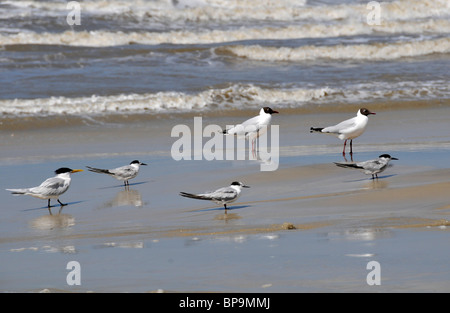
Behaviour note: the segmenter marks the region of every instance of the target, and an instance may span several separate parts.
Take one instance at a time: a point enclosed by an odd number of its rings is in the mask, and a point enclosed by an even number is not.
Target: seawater
[[[370,9],[366,1],[328,1],[184,0],[80,1],[80,25],[69,25],[67,1],[32,1],[3,1],[0,6],[0,122],[28,118],[69,116],[84,119],[131,114],[149,114],[163,117],[181,113],[209,112],[217,115],[225,111],[252,110],[258,111],[262,105],[283,108],[328,108],[335,111],[344,106],[357,107],[362,103],[381,103],[394,106],[403,101],[447,101],[450,97],[449,78],[450,36],[450,6],[448,1],[431,0],[419,1],[398,0],[380,3],[379,26],[367,22]]]

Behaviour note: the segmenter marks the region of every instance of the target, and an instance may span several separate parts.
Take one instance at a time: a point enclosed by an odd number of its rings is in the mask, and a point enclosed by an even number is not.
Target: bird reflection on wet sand
[[[75,219],[72,215],[59,213],[54,215],[50,214],[41,216],[31,220],[30,225],[32,228],[41,230],[64,229],[75,225]]]
[[[101,208],[119,207],[124,206],[132,206],[140,208],[142,208],[144,205],[141,194],[138,190],[126,188],[127,189],[121,190],[117,193],[113,199],[105,203]]]

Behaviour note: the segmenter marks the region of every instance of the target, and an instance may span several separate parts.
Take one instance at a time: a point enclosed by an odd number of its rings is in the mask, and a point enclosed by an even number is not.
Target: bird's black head
[[[388,154],[383,154],[378,157],[380,158],[387,158],[393,160],[398,160],[397,158],[393,157],[392,157]]]
[[[279,113],[278,111],[273,110],[269,107],[264,107],[263,109],[266,114],[270,114]]]
[[[57,175],[65,173],[72,173],[81,172],[84,170],[78,169],[72,169],[65,167],[61,168],[60,168],[55,171],[55,172]]]
[[[69,168],[65,167],[61,168],[60,168],[55,171],[55,174],[58,174],[56,175],[66,173],[71,173],[73,170]]]
[[[370,115],[374,115],[377,113],[372,112],[366,108],[361,108],[360,111],[361,114],[366,116]]]
[[[130,164],[130,165],[133,164],[144,165],[148,165],[137,160],[133,160]]]
[[[250,187],[246,185],[241,182],[240,182],[235,181],[230,184],[233,186],[240,186],[246,188],[250,188]]]

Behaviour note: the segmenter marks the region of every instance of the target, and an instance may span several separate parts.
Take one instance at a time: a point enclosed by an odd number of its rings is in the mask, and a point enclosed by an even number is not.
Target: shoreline
[[[189,120],[194,117],[201,116],[212,120],[224,118],[240,118],[243,116],[251,116],[256,114],[260,108],[226,108],[216,111],[209,109],[194,109],[190,111],[171,111],[155,112],[146,110],[141,112],[135,112],[127,111],[114,113],[110,112],[100,113],[89,115],[84,114],[76,115],[69,115],[65,114],[57,115],[28,116],[30,115],[16,116],[4,115],[0,120],[0,131],[5,131],[10,133],[37,130],[66,129],[81,127],[103,127],[110,128],[118,125],[129,126],[142,123],[181,120]],[[340,102],[336,101],[334,105],[313,103],[310,104],[306,103],[302,106],[293,108],[287,103],[280,103],[279,109],[286,115],[307,115],[341,113],[353,114],[359,107],[368,107],[375,111],[391,112],[407,110],[426,110],[444,108],[450,105],[450,99],[431,99],[429,100],[401,100],[379,101],[369,101],[361,104]]]

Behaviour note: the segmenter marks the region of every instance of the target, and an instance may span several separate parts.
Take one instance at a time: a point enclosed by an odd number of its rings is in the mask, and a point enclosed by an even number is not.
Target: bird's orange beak
[[[75,169],[70,172],[72,173],[81,172],[84,170],[80,169]]]

